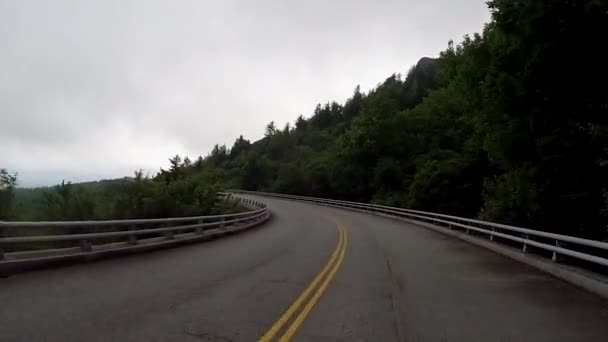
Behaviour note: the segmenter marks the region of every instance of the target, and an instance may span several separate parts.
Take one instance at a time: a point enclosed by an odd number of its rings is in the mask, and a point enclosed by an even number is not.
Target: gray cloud
[[[436,0],[386,1],[124,1],[37,1],[5,0],[0,4],[0,166],[20,172],[23,185],[53,184],[65,179],[80,180],[123,176],[139,168],[153,171],[166,164],[166,158],[177,153],[195,156],[207,153],[215,143],[231,144],[240,133],[253,140],[261,137],[265,124],[272,120],[281,125],[311,111],[316,103],[333,100],[344,101],[358,83],[365,91],[395,72],[404,72],[422,56],[434,56],[447,45],[449,39],[460,39],[464,34],[480,31],[490,15],[483,1],[473,0],[444,1]]]

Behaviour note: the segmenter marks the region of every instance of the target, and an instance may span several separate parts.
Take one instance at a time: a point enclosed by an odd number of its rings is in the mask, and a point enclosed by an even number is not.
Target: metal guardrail
[[[197,235],[203,235],[205,230],[219,228],[226,230],[246,224],[253,225],[257,222],[265,221],[271,213],[265,204],[255,200],[239,198],[242,203],[255,210],[240,213],[219,215],[153,219],[118,220],[88,221],[60,221],[38,222],[0,221],[0,233],[10,230],[13,236],[0,237],[0,261],[6,260],[4,251],[10,246],[18,253],[32,250],[25,248],[15,248],[15,246],[25,246],[36,243],[52,243],[70,241],[79,242],[80,252],[92,252],[96,246],[95,242],[105,243],[109,240],[124,238],[129,245],[138,245],[138,237],[162,237],[166,240],[175,240],[175,234],[182,234],[193,233]],[[59,234],[30,235],[34,229],[48,231],[58,230]],[[64,233],[67,229],[71,233]],[[40,248],[36,252],[41,252]]]
[[[567,256],[603,266],[608,266],[608,260],[605,256],[608,249],[608,242],[599,241],[558,234],[478,220],[429,212],[379,205],[319,198],[271,193],[236,190],[231,190],[228,192],[250,194],[296,200],[381,214],[430,223],[452,229],[460,229],[468,234],[472,231],[486,235],[492,240],[499,238],[521,244],[522,253],[528,252],[529,246],[551,252],[553,262],[558,262],[561,255]],[[577,246],[584,246],[584,251],[573,249]],[[593,249],[597,253],[592,253]]]

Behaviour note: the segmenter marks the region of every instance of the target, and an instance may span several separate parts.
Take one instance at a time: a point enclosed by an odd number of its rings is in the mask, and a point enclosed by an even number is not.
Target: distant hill
[[[41,202],[45,194],[56,190],[59,185],[54,186],[25,188],[18,187],[14,189],[15,211],[20,216],[16,219],[31,218],[35,218],[39,215]],[[74,188],[81,188],[95,192],[102,192],[109,189],[119,187],[123,187],[134,179],[130,177],[123,177],[123,178],[84,182],[78,183],[73,183]]]

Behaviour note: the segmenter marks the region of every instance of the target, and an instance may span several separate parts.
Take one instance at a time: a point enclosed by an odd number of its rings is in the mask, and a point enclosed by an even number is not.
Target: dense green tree
[[[490,1],[493,19],[483,36],[487,68],[482,86],[478,86],[483,102],[478,128],[485,137],[484,146],[499,176],[488,178],[484,214],[487,219],[508,219],[512,223],[533,225],[540,228],[561,231],[568,230],[592,236],[602,233],[603,218],[599,214],[605,205],[602,192],[607,187],[608,171],[600,162],[605,156],[606,142],[596,138],[607,122],[608,87],[604,81],[608,73],[606,49],[598,49],[595,37],[603,37],[608,31],[607,17],[608,3],[601,1]],[[516,197],[509,193],[518,190]]]
[[[302,116],[304,115],[300,115],[297,119],[295,123],[295,129],[298,131],[302,131],[306,129],[308,124],[308,121]]]
[[[266,157],[261,157],[254,153],[248,154],[248,156],[243,169],[242,181],[240,187],[247,190],[265,189],[269,184],[271,180],[271,166]]]
[[[207,163],[209,163],[215,165],[220,165],[227,160],[230,154],[226,146],[224,145],[220,145],[216,144],[207,158]]]
[[[232,159],[250,148],[251,144],[249,140],[244,139],[243,135],[240,135],[236,140],[233,145],[233,146],[230,150],[230,155]]]
[[[270,138],[278,132],[278,131],[273,120],[266,126],[265,134],[265,138],[269,139]]]
[[[0,169],[0,220],[5,220],[10,219],[13,213],[14,197],[14,189],[17,184],[17,175],[9,173],[6,169]]]

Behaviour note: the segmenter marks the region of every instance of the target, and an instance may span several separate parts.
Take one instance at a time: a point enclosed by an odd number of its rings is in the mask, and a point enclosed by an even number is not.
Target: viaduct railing
[[[265,204],[251,199],[239,199],[244,206],[249,207],[249,211],[232,214],[204,216],[151,219],[84,221],[60,221],[38,222],[0,221],[0,276],[53,263],[65,261],[90,260],[106,256],[143,251],[191,242],[206,240],[240,231],[264,222],[270,217],[270,212]]]
[[[272,193],[231,190],[232,193],[244,193],[302,201],[337,207],[344,208],[425,222],[455,230],[460,230],[469,233],[488,236],[490,240],[499,240],[514,245],[519,245],[523,253],[527,253],[532,246],[537,251],[544,251],[553,261],[558,262],[563,255],[597,265],[608,266],[608,242],[599,241],[564,235],[507,225],[436,213],[379,205],[301,196],[288,195]]]

